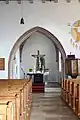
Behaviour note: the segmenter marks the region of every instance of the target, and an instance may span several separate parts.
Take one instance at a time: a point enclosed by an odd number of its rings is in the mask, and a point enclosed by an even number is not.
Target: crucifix
[[[39,71],[43,72],[41,71],[43,70],[44,72],[45,68],[45,59],[44,58],[45,54],[40,54],[40,52],[41,51],[37,50],[37,54],[36,55],[32,55],[32,57],[36,58],[36,72]]]

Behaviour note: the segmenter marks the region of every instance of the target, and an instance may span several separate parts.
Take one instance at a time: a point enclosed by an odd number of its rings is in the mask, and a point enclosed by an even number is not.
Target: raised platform
[[[35,93],[41,93],[45,92],[45,83],[33,83],[32,86],[32,92]]]

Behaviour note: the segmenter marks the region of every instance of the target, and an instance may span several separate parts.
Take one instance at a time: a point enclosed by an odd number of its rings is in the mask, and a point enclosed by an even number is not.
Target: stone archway
[[[12,61],[14,58],[14,54],[15,54],[17,50],[24,41],[30,36],[31,36],[31,34],[35,33],[33,32],[38,32],[48,37],[55,45],[59,50],[60,51],[62,55],[63,64],[63,68],[64,70],[64,67],[66,55],[65,51],[63,47],[57,38],[51,33],[47,30],[41,27],[37,27],[39,26],[35,27],[31,29],[26,32],[21,36],[19,38],[14,45],[10,53],[8,64],[8,78],[12,78]],[[65,74],[65,70],[62,71],[64,71],[64,76]]]

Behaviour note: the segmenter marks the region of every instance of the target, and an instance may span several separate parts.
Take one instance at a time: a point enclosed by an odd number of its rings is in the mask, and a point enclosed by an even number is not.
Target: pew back
[[[2,80],[4,79],[0,80],[0,117],[3,117],[0,119],[3,120],[2,118],[4,118],[4,120],[18,120],[22,119],[20,120],[25,120],[29,119],[30,112],[32,99],[32,84],[31,80],[20,80],[22,79],[18,80],[14,79],[15,80]],[[4,105],[4,109],[3,111],[3,107]],[[1,112],[2,111],[4,112]]]

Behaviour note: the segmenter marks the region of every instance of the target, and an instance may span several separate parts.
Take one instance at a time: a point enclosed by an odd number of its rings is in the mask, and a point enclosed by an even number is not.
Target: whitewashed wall
[[[13,70],[12,74],[13,72],[12,78],[15,79],[20,79],[20,53],[19,49],[17,50],[12,63],[13,63],[12,66],[12,72]]]
[[[35,0],[33,4],[31,4],[27,1],[26,0],[23,4],[23,15],[25,20],[25,24],[24,25],[20,25],[19,22],[21,15],[21,5],[17,4],[17,0],[16,2],[10,2],[9,4],[5,4],[5,2],[0,2],[0,57],[5,57],[5,71],[0,71],[0,78],[7,78],[8,76],[8,58],[11,50],[13,46],[16,41],[24,32],[33,27],[38,26],[42,27],[48,30],[56,36],[64,47],[66,54],[69,54],[71,52],[76,54],[76,57],[80,57],[80,51],[73,48],[70,42],[70,36],[68,33],[70,32],[70,28],[68,26],[68,22],[73,22],[80,19],[80,12],[79,14],[80,8],[80,2],[79,4],[78,0],[71,0],[71,3],[66,3],[66,0],[59,0],[59,3],[49,2],[44,3],[44,5],[41,1]]]
[[[32,34],[32,36],[28,39],[24,45],[22,52],[22,56],[21,69],[22,67],[25,73],[29,72],[30,67],[31,68],[34,69],[36,61],[31,55],[36,54],[37,54],[37,50],[40,50],[40,54],[44,54],[46,55],[45,58],[45,67],[49,69],[50,72],[49,77],[49,81],[56,81],[56,74],[57,76],[56,71],[57,67],[56,58],[56,53],[54,44],[52,44],[52,41],[45,36],[39,33],[35,32],[36,33]],[[23,73],[21,77],[22,79],[23,77]],[[22,74],[22,71],[21,72]]]

